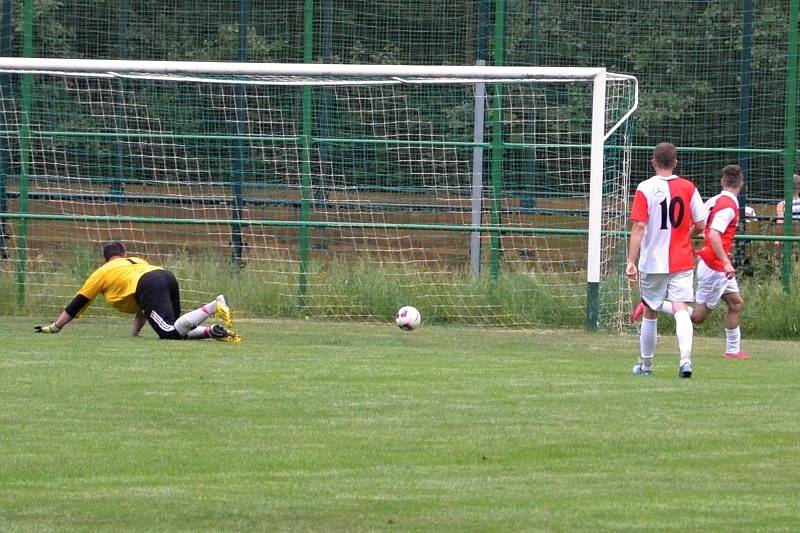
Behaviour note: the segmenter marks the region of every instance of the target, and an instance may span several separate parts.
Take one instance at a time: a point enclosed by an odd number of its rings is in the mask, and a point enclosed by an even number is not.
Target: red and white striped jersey
[[[705,219],[705,209],[699,193],[693,183],[687,179],[673,175],[668,177],[654,176],[642,182],[638,186],[634,197],[631,214],[631,220],[647,223],[641,246],[638,268],[641,273],[672,273],[692,270],[694,266],[694,256],[691,243],[691,230],[694,224]]]
[[[697,252],[709,268],[720,272],[724,271],[724,264],[717,256],[712,247],[708,238],[709,233],[712,228],[720,232],[724,252],[730,256],[734,245],[734,236],[738,227],[739,213],[738,198],[726,190],[706,201],[705,206],[708,213],[704,233],[704,247]]]

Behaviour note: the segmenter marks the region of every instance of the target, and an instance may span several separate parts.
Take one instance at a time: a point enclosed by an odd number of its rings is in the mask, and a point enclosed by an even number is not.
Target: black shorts
[[[179,340],[183,338],[174,327],[174,323],[181,314],[179,288],[178,282],[173,273],[167,270],[161,269],[148,272],[139,279],[134,298],[151,326],[161,339],[172,339]]]

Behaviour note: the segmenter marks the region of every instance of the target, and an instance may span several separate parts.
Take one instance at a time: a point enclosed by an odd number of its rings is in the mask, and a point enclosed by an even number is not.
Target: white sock
[[[738,326],[733,329],[729,329],[725,328],[726,338],[726,353],[735,354],[741,352],[740,344],[741,338],[740,327]]]
[[[215,300],[199,308],[184,314],[175,321],[174,326],[181,336],[187,337],[189,333],[201,324],[207,319],[215,314],[216,310],[216,300]]]
[[[640,331],[640,346],[642,362],[644,366],[650,366],[653,357],[657,339],[657,319],[653,319],[643,318]]]
[[[660,311],[666,314],[673,315],[675,314],[672,302],[668,301],[664,301],[661,306]],[[690,306],[686,308],[689,310],[690,317],[693,312],[693,308]]]
[[[211,337],[208,332],[210,328],[202,326],[198,326],[187,333],[186,338],[189,339],[203,339]]]
[[[678,344],[680,355],[680,364],[691,361],[691,355],[693,339],[693,327],[688,310],[680,310],[674,314]]]

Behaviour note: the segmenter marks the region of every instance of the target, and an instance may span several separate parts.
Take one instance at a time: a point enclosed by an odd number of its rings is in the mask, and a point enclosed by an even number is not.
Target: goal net
[[[631,116],[637,104],[637,80],[594,68],[554,68],[260,64],[0,58],[0,263],[0,290],[6,299],[34,312],[54,312],[73,296],[85,276],[98,265],[100,243],[123,239],[130,252],[173,270],[180,280],[185,308],[225,290],[241,316],[301,316],[385,321],[404,303],[418,307],[428,322],[523,326],[593,325],[620,329],[630,306],[628,287],[621,277],[629,194]],[[90,313],[108,313],[96,304]]]

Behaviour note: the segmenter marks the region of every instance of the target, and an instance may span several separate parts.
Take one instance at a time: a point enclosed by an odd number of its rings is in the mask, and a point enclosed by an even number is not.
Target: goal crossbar
[[[221,62],[199,62],[120,60],[68,59],[3,57],[0,60],[0,70],[10,72],[43,71],[88,72],[137,72],[157,74],[200,74],[225,75],[282,76],[395,77],[412,77],[446,79],[453,78],[474,79],[516,79],[587,80],[606,73],[606,68],[584,67],[510,67],[488,66],[376,65],[330,64],[262,63]]]

